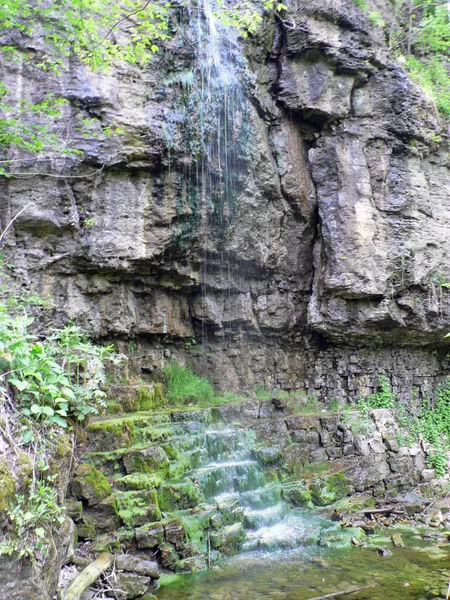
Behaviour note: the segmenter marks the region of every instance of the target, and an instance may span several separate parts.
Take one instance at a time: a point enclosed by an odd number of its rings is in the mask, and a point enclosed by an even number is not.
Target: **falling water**
[[[190,191],[191,227],[196,231],[190,231],[190,249],[197,242],[201,250],[200,290],[202,299],[202,339],[206,340],[211,294],[214,294],[215,306],[229,305],[234,290],[233,277],[233,258],[229,250],[229,238],[240,195],[245,187],[250,131],[247,102],[240,81],[239,72],[242,60],[237,43],[237,34],[232,30],[226,30],[215,15],[211,0],[199,0],[197,5],[191,5],[191,29],[195,29],[196,53],[192,81],[188,91],[186,105],[185,141],[192,160],[188,176]]]

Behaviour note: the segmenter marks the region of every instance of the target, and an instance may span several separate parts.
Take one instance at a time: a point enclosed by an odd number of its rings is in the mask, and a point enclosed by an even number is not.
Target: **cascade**
[[[261,420],[232,414],[232,405],[213,409],[130,413],[123,416],[106,418],[92,422],[88,428],[88,443],[82,462],[92,465],[107,477],[112,495],[104,500],[84,507],[82,517],[77,516],[80,538],[91,539],[93,526],[97,537],[108,540],[112,536],[127,547],[135,539],[141,552],[151,551],[164,567],[177,572],[203,569],[225,556],[256,550],[269,551],[295,548],[304,544],[316,544],[320,536],[336,527],[330,522],[291,506],[284,500],[284,486],[258,456],[258,441],[252,426]],[[74,495],[85,486],[86,473],[75,474]],[[270,424],[273,418],[271,414],[262,420]],[[256,402],[256,418],[260,409]],[[112,505],[116,514],[110,514]]]

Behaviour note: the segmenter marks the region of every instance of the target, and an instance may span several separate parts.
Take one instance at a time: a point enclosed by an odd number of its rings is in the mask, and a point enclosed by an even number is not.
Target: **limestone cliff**
[[[11,263],[43,293],[56,299],[51,321],[73,319],[98,338],[132,341],[135,364],[152,373],[171,355],[183,357],[227,386],[260,383],[302,389],[323,396],[351,397],[374,390],[380,373],[387,373],[400,396],[430,393],[435,383],[449,371],[443,337],[450,327],[449,279],[450,170],[446,128],[430,102],[387,53],[383,35],[350,0],[298,0],[291,5],[284,24],[274,17],[267,18],[260,32],[244,43],[232,39],[228,51],[242,85],[229,96],[229,107],[219,95],[209,94],[207,110],[200,81],[202,57],[191,14],[181,8],[172,19],[172,38],[147,67],[118,66],[107,74],[93,74],[74,60],[61,75],[37,73],[32,64],[38,41],[22,40],[29,59],[3,67],[4,82],[22,98],[36,100],[45,88],[71,101],[57,126],[85,152],[80,158],[20,163],[15,176],[1,181],[0,220],[3,227],[28,202],[32,205],[17,219],[6,241]],[[373,7],[389,15],[389,1],[373,0]],[[88,136],[80,130],[85,118],[92,119]],[[107,136],[110,124],[123,132]],[[192,337],[203,347],[192,353]]]

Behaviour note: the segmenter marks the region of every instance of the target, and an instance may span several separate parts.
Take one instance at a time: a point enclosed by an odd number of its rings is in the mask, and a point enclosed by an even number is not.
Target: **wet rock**
[[[235,554],[246,536],[242,523],[236,523],[236,524],[227,526],[217,532],[211,533],[210,539],[212,548],[219,549],[225,556],[229,556]]]

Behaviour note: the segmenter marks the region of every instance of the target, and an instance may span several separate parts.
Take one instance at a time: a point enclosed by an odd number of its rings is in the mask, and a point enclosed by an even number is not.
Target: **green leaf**
[[[57,424],[63,428],[67,428],[67,423],[62,417],[58,415],[54,415],[52,418],[52,422]]]
[[[30,408],[31,413],[38,415],[42,414],[42,407],[36,404],[33,404]]]
[[[42,539],[43,538],[45,538],[46,534],[45,528],[39,527],[34,530],[34,531],[37,536]]]
[[[63,396],[71,400],[75,400],[75,395],[72,389],[67,387],[63,387],[61,391]]]
[[[21,392],[29,388],[29,383],[26,381],[24,381],[16,379],[8,379],[9,383],[15,387]]]
[[[42,414],[44,414],[47,416],[52,417],[55,413],[53,408],[49,406],[43,406],[42,409]]]
[[[34,442],[34,436],[32,431],[28,429],[25,429],[22,433],[22,438],[24,443],[27,444],[32,442],[33,440]]]

